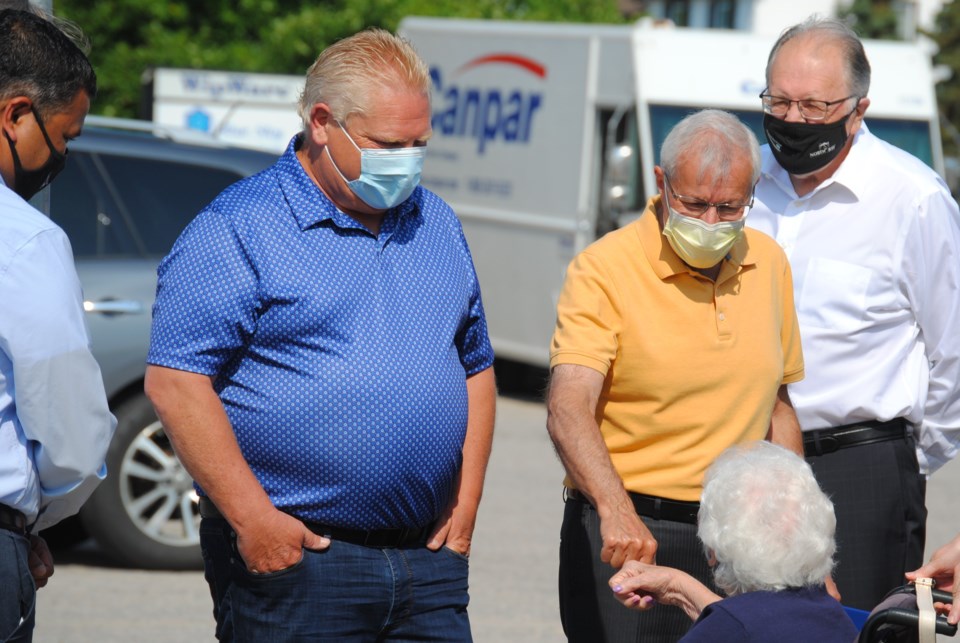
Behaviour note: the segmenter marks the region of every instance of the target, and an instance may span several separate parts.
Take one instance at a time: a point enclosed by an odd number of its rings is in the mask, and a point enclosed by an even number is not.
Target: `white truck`
[[[412,42],[430,68],[433,85],[432,133],[422,183],[446,199],[461,218],[480,278],[491,337],[498,356],[536,366],[546,366],[557,300],[568,262],[589,243],[637,215],[656,191],[653,170],[662,140],[675,123],[692,111],[713,106],[740,115],[763,143],[759,94],[765,89],[765,61],[775,38],[731,31],[676,28],[642,21],[634,25],[581,25],[422,18],[406,18],[398,31]],[[865,45],[873,70],[867,123],[873,132],[924,160],[943,174],[943,165],[930,51],[920,43],[867,41]]]

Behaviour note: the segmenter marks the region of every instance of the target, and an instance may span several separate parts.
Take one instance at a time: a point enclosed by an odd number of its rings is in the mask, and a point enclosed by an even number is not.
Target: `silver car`
[[[119,423],[107,457],[108,476],[76,517],[44,533],[60,545],[89,535],[118,563],[145,568],[183,569],[200,567],[197,498],[190,478],[174,454],[165,433],[142,389],[158,263],[188,222],[227,185],[270,166],[278,157],[266,153],[224,146],[198,135],[189,141],[179,140],[188,134],[156,131],[150,123],[89,117],[81,138],[71,144],[67,166],[51,187],[50,216],[67,232],[72,244],[83,289],[93,351],[100,365],[111,407]]]

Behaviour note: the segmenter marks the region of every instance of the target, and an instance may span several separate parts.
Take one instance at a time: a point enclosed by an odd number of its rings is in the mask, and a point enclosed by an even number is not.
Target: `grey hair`
[[[33,4],[28,0],[0,0],[0,10],[11,9],[29,12],[52,23],[73,41],[84,54],[89,56],[91,49],[91,44],[85,34],[80,27],[71,21],[49,13],[41,6]]]
[[[698,533],[708,556],[712,554],[716,562],[713,572],[716,585],[729,595],[765,590],[772,591],[821,585],[833,567],[836,520],[832,503],[821,490],[809,465],[794,453],[765,441],[734,447],[724,452],[707,471],[700,507]]]
[[[759,144],[753,132],[734,115],[723,110],[706,109],[687,116],[670,131],[661,145],[660,164],[668,177],[675,176],[681,161],[686,155],[692,153],[699,164],[697,175],[699,181],[708,171],[717,172],[722,176],[730,172],[732,164],[745,156],[749,157],[751,165],[751,187],[758,181],[761,169]]]
[[[428,68],[408,41],[383,29],[371,28],[336,42],[325,49],[309,69],[299,103],[299,113],[305,128],[309,128],[310,114],[314,105],[322,102],[329,106],[334,118],[343,121],[353,114],[364,114],[369,105],[370,95],[375,88],[383,86],[397,86],[430,97],[430,80]]]
[[[0,11],[0,99],[6,100],[19,96],[28,97],[43,117],[60,112],[67,108],[80,92],[85,92],[91,100],[96,96],[97,86],[96,75],[84,52],[56,24],[33,12],[4,9]]]
[[[770,71],[775,58],[784,44],[795,38],[802,36],[831,40],[840,46],[844,54],[847,70],[847,79],[848,91],[862,99],[868,95],[871,79],[871,68],[860,38],[850,26],[840,20],[813,15],[802,22],[783,31],[771,50],[768,58],[766,70],[766,82],[770,85]]]

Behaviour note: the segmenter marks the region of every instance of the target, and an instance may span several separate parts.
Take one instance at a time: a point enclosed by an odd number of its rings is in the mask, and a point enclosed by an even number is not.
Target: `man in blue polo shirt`
[[[429,73],[407,42],[381,30],[367,30],[328,47],[309,70],[300,108],[305,127],[274,166],[229,188],[194,219],[160,266],[146,389],[183,464],[201,487],[201,543],[221,641],[337,640],[471,640],[467,608],[467,557],[492,439],[495,395],[490,348],[476,275],[459,222],[445,202],[417,184],[430,128]]]

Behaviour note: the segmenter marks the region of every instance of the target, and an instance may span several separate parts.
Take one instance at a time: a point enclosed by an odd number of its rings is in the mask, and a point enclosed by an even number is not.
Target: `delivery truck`
[[[726,30],[678,28],[646,19],[631,25],[594,25],[487,21],[410,17],[399,28],[428,63],[432,82],[432,130],[422,181],[455,209],[463,225],[480,279],[492,342],[498,356],[534,366],[546,366],[558,297],[569,261],[593,240],[637,217],[656,188],[653,170],[661,142],[675,123],[693,111],[709,107],[730,110],[744,120],[763,142],[760,94],[765,88],[765,64],[775,37]],[[922,43],[866,41],[865,45],[873,70],[867,125],[875,134],[908,151],[944,173],[930,50]]]

